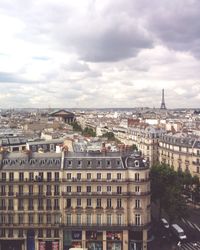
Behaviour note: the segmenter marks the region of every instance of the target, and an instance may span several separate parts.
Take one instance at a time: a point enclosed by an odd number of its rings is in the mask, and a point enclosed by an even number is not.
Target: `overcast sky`
[[[136,107],[140,106],[159,107],[161,99],[161,89],[165,89],[166,106],[170,108],[181,107],[200,107],[200,0],[75,0],[0,0],[0,108],[23,107],[85,107]]]

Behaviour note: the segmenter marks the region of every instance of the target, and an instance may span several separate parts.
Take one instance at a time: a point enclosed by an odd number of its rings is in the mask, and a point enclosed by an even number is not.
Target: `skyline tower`
[[[162,89],[162,96],[161,105],[160,109],[166,109],[165,101],[164,94],[164,89]]]

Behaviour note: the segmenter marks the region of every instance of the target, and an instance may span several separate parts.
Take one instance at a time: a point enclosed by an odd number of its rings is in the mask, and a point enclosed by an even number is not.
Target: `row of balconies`
[[[106,208],[99,206],[95,207],[91,206],[86,206],[85,209],[99,210],[112,210],[116,209],[117,210],[122,210],[123,212],[124,208],[122,207],[117,206],[114,208],[113,206],[109,207],[104,207]],[[52,209],[56,211],[60,210],[60,207],[58,206],[46,206],[46,210],[44,206],[38,206],[36,211],[44,211],[42,210],[48,211],[52,211]],[[1,206],[0,209],[2,211],[14,211],[14,206],[10,206],[6,207],[7,206]],[[66,205],[65,210],[83,210],[84,208],[81,206],[76,206],[75,208],[71,206],[67,207]],[[32,206],[28,206],[27,210],[28,209],[30,211],[35,211],[34,208],[36,207]],[[145,208],[143,207],[135,207],[132,209],[137,210],[142,210]],[[20,207],[18,207],[18,211],[24,211],[24,206]],[[151,206],[147,206],[148,209]]]
[[[0,229],[1,227],[5,228],[8,227],[8,228],[12,227],[13,228],[22,228],[20,227],[27,228],[31,227],[44,228],[48,227],[50,228],[54,227],[65,228],[78,228],[84,230],[82,229],[103,228],[108,229],[113,228],[117,228],[121,229],[122,228],[127,229],[131,229],[142,230],[150,227],[150,223],[142,224],[138,224],[130,223],[126,224],[114,223],[79,223],[73,223],[67,222],[69,223],[45,223],[47,224],[41,223],[20,223],[22,224],[14,223],[1,223],[0,225]]]
[[[142,182],[149,181],[149,179],[147,178],[142,178],[138,180],[136,179],[119,179],[121,180],[115,179],[84,179],[79,179],[75,178],[71,179],[64,178],[58,182],[99,182],[118,182],[116,183],[121,182],[125,183],[134,182]],[[23,183],[23,181],[17,180],[16,179],[12,181],[8,180],[0,180],[1,183]],[[29,184],[32,185],[34,181],[30,181],[28,179],[25,183],[29,185]],[[42,182],[49,183],[49,181],[45,179],[44,179],[39,182]],[[51,182],[52,184],[52,181]]]
[[[99,196],[136,196],[143,196],[150,195],[150,191],[145,191],[147,192],[62,192],[62,196],[94,196],[92,195]],[[52,196],[53,193],[53,196],[60,196],[60,192],[56,192],[52,193],[53,192],[35,193],[18,193],[17,191],[16,196],[17,197],[24,197],[28,198],[37,197],[39,196],[40,197]],[[1,191],[0,196],[7,196],[7,193],[5,192],[2,193],[2,192]],[[8,192],[8,196],[14,196],[14,192]]]

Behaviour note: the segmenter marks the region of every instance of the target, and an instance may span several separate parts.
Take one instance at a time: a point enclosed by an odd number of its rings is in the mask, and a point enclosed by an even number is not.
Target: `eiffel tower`
[[[162,89],[162,98],[161,105],[160,109],[166,109],[165,101],[164,96],[164,89]]]

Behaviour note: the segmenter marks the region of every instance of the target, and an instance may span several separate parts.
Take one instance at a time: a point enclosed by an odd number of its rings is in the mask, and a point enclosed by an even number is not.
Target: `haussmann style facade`
[[[150,224],[150,191],[149,168],[147,164],[138,154],[122,153],[92,154],[63,152],[59,154],[53,153],[28,153],[11,153],[1,152],[0,167],[0,250],[12,249],[19,250],[66,250],[72,247],[81,247],[90,250],[110,250],[147,249]]]

